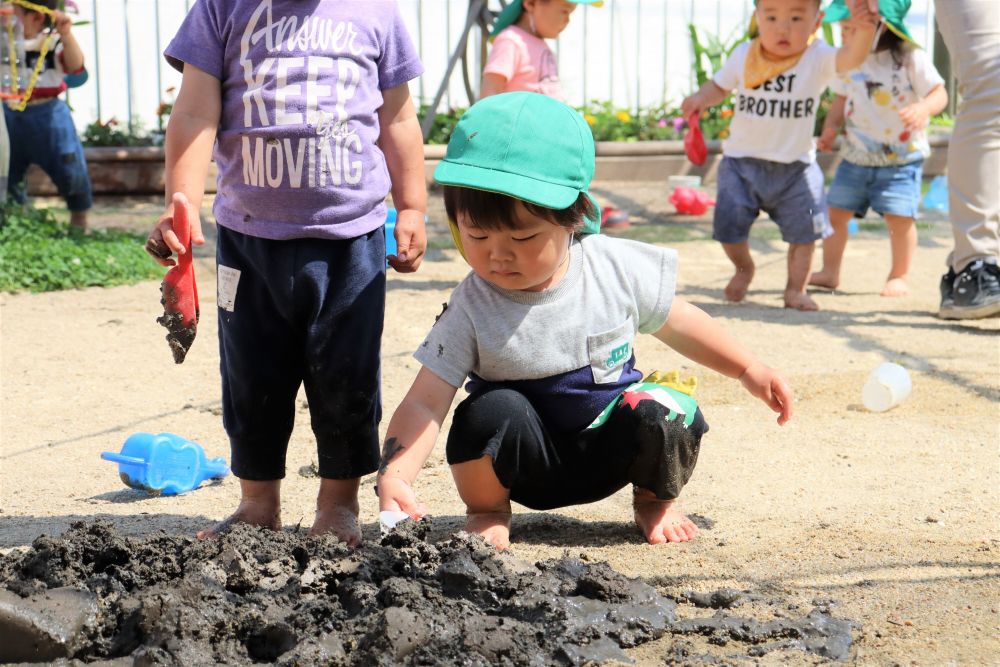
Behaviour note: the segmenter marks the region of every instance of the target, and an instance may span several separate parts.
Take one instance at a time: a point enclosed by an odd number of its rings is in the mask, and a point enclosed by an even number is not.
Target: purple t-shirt
[[[214,211],[218,223],[245,234],[272,239],[311,238],[352,238],[369,232],[385,223],[385,198],[391,186],[384,156],[376,144],[380,131],[377,111],[384,102],[381,91],[401,85],[422,74],[423,68],[394,0],[198,0],[164,53],[169,63],[180,71],[186,62],[221,80],[222,111],[214,154],[219,171]]]

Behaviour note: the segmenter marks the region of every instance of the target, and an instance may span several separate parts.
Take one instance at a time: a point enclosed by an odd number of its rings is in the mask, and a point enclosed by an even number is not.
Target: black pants
[[[628,484],[651,491],[664,500],[676,498],[691,476],[697,460],[701,437],[708,429],[700,410],[696,410],[692,423],[685,427],[683,413],[670,418],[670,409],[655,400],[622,401],[602,426],[569,435],[552,435],[527,398],[513,389],[489,388],[469,396],[456,409],[447,443],[448,464],[468,462],[489,455],[500,483],[510,490],[510,499],[530,508],[540,510],[592,502],[608,497]]]
[[[349,480],[375,471],[378,463],[378,424],[381,417],[380,390],[380,347],[385,305],[385,257],[383,232],[380,228],[364,236],[346,240],[298,239],[278,241],[249,236],[218,226],[217,264],[241,271],[232,311],[218,307],[224,425],[231,441],[232,469],[238,478],[263,481],[284,478],[287,445],[293,427],[298,389],[304,382],[318,451],[318,472],[324,478]]]

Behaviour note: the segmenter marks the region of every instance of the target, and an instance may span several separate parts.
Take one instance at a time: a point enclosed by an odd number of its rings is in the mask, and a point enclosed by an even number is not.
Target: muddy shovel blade
[[[192,256],[190,224],[186,202],[175,202],[173,224],[173,230],[185,248],[185,252],[178,256],[177,264],[169,269],[161,284],[161,302],[164,308],[164,314],[156,321],[167,329],[166,339],[172,352],[175,363],[182,363],[195,338],[200,312]]]

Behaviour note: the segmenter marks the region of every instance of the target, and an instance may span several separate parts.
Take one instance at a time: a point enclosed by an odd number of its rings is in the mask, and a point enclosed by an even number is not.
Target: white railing
[[[627,109],[680,100],[693,86],[688,24],[692,22],[701,30],[726,37],[743,28],[753,8],[753,0],[607,0],[602,8],[579,7],[567,29],[555,44],[563,87],[570,103],[581,105],[590,100],[610,101]],[[75,28],[91,74],[88,84],[71,91],[70,100],[79,131],[96,119],[118,118],[123,124],[131,118],[148,129],[157,127],[156,111],[162,101],[170,101],[169,89],[178,86],[181,77],[162,59],[162,54],[194,0],[77,0],[81,18],[92,22]],[[430,104],[461,34],[470,0],[397,0],[427,69],[425,75],[410,85],[415,98]],[[933,0],[915,0],[906,22],[916,39],[929,49],[933,48]],[[442,107],[465,107],[469,103],[460,71],[455,70],[442,102]],[[468,57],[473,85],[478,83],[480,33],[474,27],[469,40]],[[490,9],[500,8],[500,0],[489,0]]]

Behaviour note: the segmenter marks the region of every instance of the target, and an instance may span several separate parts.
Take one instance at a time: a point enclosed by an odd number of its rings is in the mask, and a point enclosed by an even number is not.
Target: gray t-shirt
[[[675,295],[677,252],[643,243],[590,234],[573,243],[567,273],[555,287],[538,293],[501,289],[471,272],[454,291],[447,308],[413,356],[441,379],[458,388],[470,377],[469,392],[492,386],[505,386],[525,393],[552,432],[564,433],[582,430],[627,386],[643,377],[635,368],[634,341],[638,333],[655,333],[665,324]]]

